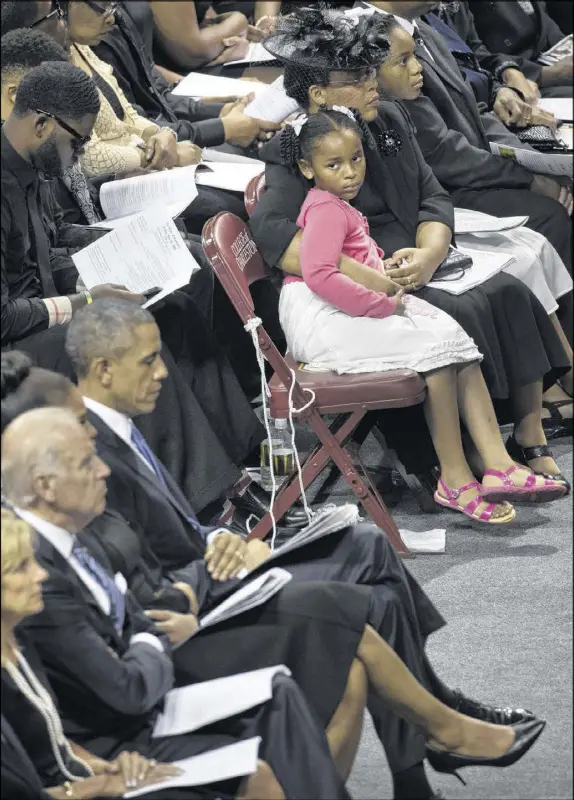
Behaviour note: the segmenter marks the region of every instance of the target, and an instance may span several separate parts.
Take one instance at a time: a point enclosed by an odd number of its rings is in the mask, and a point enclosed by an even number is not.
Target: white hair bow
[[[305,114],[301,114],[298,116],[289,123],[293,129],[296,136],[299,137],[301,131],[303,126],[305,125],[308,120],[308,116]]]
[[[350,119],[355,120],[355,116],[354,115],[350,109],[346,107],[337,105],[333,105],[332,107],[331,105],[331,110],[336,111],[340,113],[342,113],[349,117]]]

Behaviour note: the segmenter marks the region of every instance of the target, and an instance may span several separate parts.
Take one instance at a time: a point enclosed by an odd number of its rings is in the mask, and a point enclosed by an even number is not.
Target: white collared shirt
[[[365,7],[361,7],[353,8],[345,12],[346,15],[353,16],[358,16],[368,14],[378,13],[384,15],[389,15],[389,12],[379,8],[370,3],[365,3]],[[413,38],[414,30],[418,30],[418,25],[416,21],[408,20],[395,14],[394,17],[401,27]],[[425,51],[431,60],[435,60],[423,41],[422,43]]]
[[[122,413],[88,397],[83,396],[84,405],[95,414],[123,441],[127,444],[130,448],[155,475],[155,471],[153,467],[135,446],[132,440],[132,435],[133,423],[131,419]]]
[[[81,564],[74,556],[72,551],[76,541],[76,537],[68,531],[55,525],[31,512],[14,507],[15,513],[41,535],[50,542],[72,568],[90,592],[103,613],[109,616],[111,609],[111,602],[107,593],[103,588]],[[140,643],[146,643],[164,653],[164,649],[160,640],[152,634],[144,632],[131,636],[130,645]],[[118,589],[125,595],[127,588],[127,584],[123,575],[118,572],[114,577],[114,581]]]

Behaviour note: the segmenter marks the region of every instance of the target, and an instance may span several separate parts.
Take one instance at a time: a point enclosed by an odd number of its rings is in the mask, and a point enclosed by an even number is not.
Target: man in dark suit
[[[534,104],[533,111],[540,94],[537,84],[529,79],[521,70],[521,63],[503,52],[492,52],[481,39],[476,28],[476,23],[468,2],[460,2],[442,4],[431,13],[424,15],[423,20],[437,31],[445,39],[461,70],[471,84],[478,102],[484,102],[490,107],[489,97],[484,90],[490,83],[491,95],[497,93],[503,85],[515,90],[515,100],[520,103],[519,97],[527,104],[521,103],[525,110],[530,108],[530,104]],[[505,114],[501,120],[506,124],[521,124],[521,119],[508,119]]]
[[[38,533],[36,558],[49,575],[43,586],[44,609],[25,623],[48,674],[58,700],[67,736],[100,757],[109,758],[126,745],[161,761],[176,760],[256,735],[262,735],[261,754],[277,775],[277,780],[264,763],[247,781],[245,796],[255,797],[254,782],[261,782],[258,797],[301,797],[344,798],[348,796],[330,756],[324,735],[294,682],[284,675],[275,676],[270,702],[211,727],[190,734],[153,738],[152,728],[163,698],[173,685],[174,671],[169,640],[142,611],[128,590],[122,574],[113,575],[104,552],[92,540],[87,548],[76,535],[105,507],[107,468],[96,454],[92,440],[69,410],[56,408],[28,411],[6,428],[3,438],[4,473],[7,499],[14,504],[15,512]]]
[[[420,20],[420,15],[430,11],[437,3],[384,2],[380,1],[360,4],[367,11],[393,14],[397,20],[417,41],[416,55],[423,67],[423,93],[418,99],[404,102],[416,127],[417,141],[427,162],[444,188],[448,190],[455,206],[470,208],[503,217],[512,209],[512,213],[529,216],[527,226],[542,234],[551,242],[571,272],[571,255],[570,251],[572,196],[568,188],[545,176],[535,175],[509,159],[503,159],[490,153],[490,141],[519,145],[518,141],[499,120],[491,114],[481,113],[472,90],[463,77],[445,41],[431,27]]]
[[[539,56],[560,41],[568,32],[560,27],[548,12],[546,3],[536,0],[521,2],[471,0],[468,4],[475,17],[476,26],[481,38],[491,51],[505,54],[517,61],[527,78],[537,83],[543,96],[553,97],[572,97],[572,81],[573,77],[572,56],[565,56],[552,66],[544,66],[538,62]],[[570,34],[572,31],[572,11],[571,4],[564,2],[550,4],[554,6],[559,6],[570,15]]]

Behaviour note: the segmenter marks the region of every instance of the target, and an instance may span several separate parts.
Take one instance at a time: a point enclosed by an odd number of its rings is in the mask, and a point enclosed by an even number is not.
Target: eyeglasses
[[[100,15],[109,17],[114,14],[117,10],[119,6],[119,2],[112,2],[109,6],[105,7],[97,3],[92,0],[82,0],[87,5],[96,13]]]
[[[34,28],[51,19],[55,17],[59,20],[64,17],[64,13],[62,9],[59,5],[57,1],[55,0],[53,4],[54,8],[46,15],[37,20],[29,26],[30,28]]]
[[[73,147],[75,151],[81,151],[87,144],[90,140],[92,136],[83,136],[77,132],[74,128],[69,125],[56,115],[39,109],[35,109],[36,113],[46,116],[52,119],[74,138]]]
[[[357,86],[364,85],[367,81],[372,80],[377,77],[377,68],[372,67],[362,71],[355,79],[350,78],[338,81],[329,81],[328,85],[332,87],[336,87]]]

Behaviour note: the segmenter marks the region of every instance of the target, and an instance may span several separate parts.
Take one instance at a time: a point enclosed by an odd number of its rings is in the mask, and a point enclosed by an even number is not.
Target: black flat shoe
[[[533,720],[514,727],[515,739],[512,745],[501,757],[481,757],[467,756],[447,751],[440,751],[426,746],[426,757],[435,771],[455,775],[465,786],[467,782],[455,771],[464,767],[475,766],[504,767],[512,765],[521,759],[528,751],[536,741],[544,729],[546,722],[542,720]]]
[[[242,495],[232,498],[232,502],[235,508],[248,515],[251,514],[260,519],[266,514],[269,508],[271,496],[257,482],[252,482]],[[292,528],[301,528],[306,527],[309,523],[306,513],[301,505],[296,504],[290,508],[279,522],[285,527]]]
[[[500,707],[491,706],[472,699],[465,696],[459,689],[454,690],[455,702],[450,706],[460,713],[475,719],[499,725],[514,725],[534,720],[536,719],[535,715],[529,710],[520,708]]]
[[[506,440],[506,450],[513,460],[532,469],[532,468],[528,462],[534,459],[542,457],[547,457],[554,458],[548,445],[543,445],[524,448],[518,444],[513,434]],[[569,482],[562,473],[553,474],[551,473],[546,473],[533,469],[534,473],[563,485],[567,491],[565,496],[571,492],[571,486]]]

